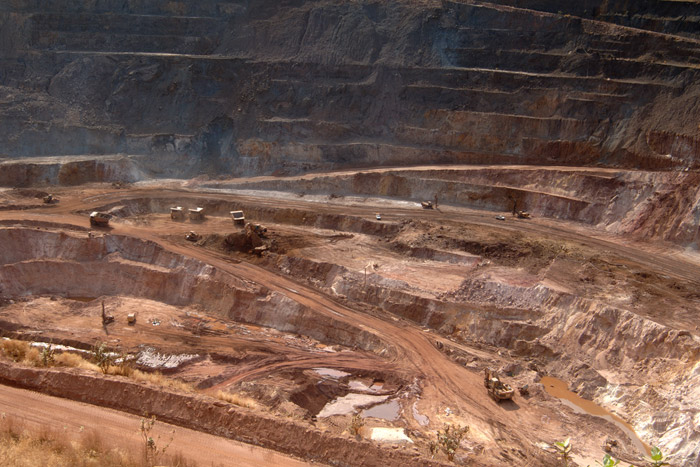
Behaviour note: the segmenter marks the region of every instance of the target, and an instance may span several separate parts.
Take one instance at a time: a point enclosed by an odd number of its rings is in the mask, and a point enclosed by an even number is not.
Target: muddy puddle
[[[400,405],[398,401],[394,400],[385,403],[376,405],[368,409],[364,410],[361,414],[362,418],[369,418],[369,417],[381,419],[388,421],[394,421],[399,419]]]
[[[591,401],[582,398],[575,393],[568,390],[568,386],[566,382],[549,376],[544,376],[540,381],[544,386],[547,393],[559,399],[578,413],[585,413],[603,418],[613,423],[625,432],[637,448],[648,455],[652,454],[650,446],[640,440],[631,425],[619,417]]]
[[[417,405],[417,401],[414,403],[412,407],[412,414],[415,420],[422,426],[426,426],[428,425],[430,421],[428,416],[421,414],[418,410]]]

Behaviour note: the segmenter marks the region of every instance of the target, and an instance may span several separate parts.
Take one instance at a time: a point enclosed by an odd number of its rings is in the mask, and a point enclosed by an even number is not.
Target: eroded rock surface
[[[195,5],[188,2],[74,2],[70,8],[36,1],[11,2],[0,7],[2,30],[0,96],[3,105],[0,152],[12,156],[138,154],[138,167],[150,175],[163,176],[280,174],[354,166],[432,163],[518,163],[542,165],[604,165],[646,169],[697,167],[698,147],[697,65],[700,61],[696,38],[652,32],[688,33],[693,16],[693,2],[664,2],[664,6],[623,6],[621,2],[590,2],[563,6],[555,2],[349,2],[323,1],[247,3],[204,0]]]

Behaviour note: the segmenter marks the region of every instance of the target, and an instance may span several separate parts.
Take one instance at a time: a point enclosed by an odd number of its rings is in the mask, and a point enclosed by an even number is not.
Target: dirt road
[[[115,222],[110,230],[112,234],[131,236],[157,243],[166,250],[202,261],[234,276],[260,285],[289,298],[319,314],[375,334],[387,345],[385,356],[397,370],[420,379],[425,401],[432,401],[431,413],[450,411],[462,414],[476,436],[503,450],[515,449],[528,458],[538,458],[538,451],[534,444],[543,438],[559,436],[557,422],[544,427],[540,420],[557,417],[553,413],[524,399],[508,404],[498,404],[485,397],[480,375],[454,363],[434,346],[434,336],[411,323],[375,317],[341,304],[317,290],[300,283],[287,276],[274,273],[250,263],[235,261],[223,254],[190,245],[164,235],[163,225],[153,224],[138,225]],[[700,267],[692,260],[679,260],[674,251],[661,252],[633,244],[626,245],[621,240],[566,227],[565,223],[543,220],[502,223],[486,213],[461,209],[459,222],[535,233],[539,235],[553,235],[595,246],[662,272],[682,279],[695,280]],[[75,213],[130,199],[141,198],[177,199],[183,197],[198,199],[221,199],[279,207],[279,200],[175,190],[138,189],[103,193],[95,192],[64,199],[59,205],[30,212],[0,212],[0,220],[39,221],[86,226],[86,216]],[[439,222],[453,222],[455,211],[451,208],[427,212],[390,207],[383,216],[386,222],[419,216]],[[338,208],[290,199],[284,207],[331,211]],[[372,218],[375,207],[347,206],[342,209],[345,214]],[[236,376],[239,380],[289,363],[275,363],[266,368],[256,368]],[[367,365],[359,361],[345,361],[348,367]],[[314,360],[307,366],[320,364]]]
[[[140,417],[113,410],[64,399],[49,396],[36,392],[0,385],[0,413],[25,423],[31,428],[51,427],[57,431],[63,431],[66,437],[78,439],[84,434],[94,430],[100,437],[105,446],[130,449],[135,453],[141,452],[142,442],[139,431]],[[308,463],[262,448],[160,422],[156,422],[153,432],[155,438],[160,435],[162,440],[167,441],[171,436],[170,432],[174,429],[173,440],[166,453],[173,454],[180,452],[186,457],[200,466],[227,466],[256,467],[263,465],[287,466],[292,467],[313,465]]]
[[[483,439],[507,449],[516,448],[530,457],[537,457],[537,449],[519,433],[534,432],[541,415],[534,414],[537,410],[524,401],[505,408],[484,396],[482,376],[455,364],[434,346],[431,334],[410,323],[377,318],[342,305],[320,292],[282,275],[276,274],[250,263],[234,261],[222,254],[163,237],[163,232],[152,225],[128,225],[114,222],[110,234],[131,236],[157,243],[168,251],[194,258],[240,278],[263,286],[275,292],[282,294],[322,315],[375,334],[387,344],[386,355],[397,371],[420,379],[425,401],[432,401],[423,410],[433,412],[449,412],[461,414],[462,420],[470,425],[472,432]],[[0,212],[0,219],[36,220],[82,226],[86,225],[86,217],[75,213],[118,199],[146,196],[182,196],[182,193],[159,190],[137,190],[133,193],[117,192],[85,198],[64,199],[54,209],[43,209],[44,213],[20,212]],[[358,360],[355,364],[348,364],[347,367],[362,367],[368,362]],[[514,424],[522,428],[517,432],[506,427]],[[208,195],[192,194],[197,197]]]

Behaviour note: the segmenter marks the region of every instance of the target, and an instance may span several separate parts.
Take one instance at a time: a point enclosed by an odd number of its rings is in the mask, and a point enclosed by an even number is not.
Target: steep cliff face
[[[649,0],[645,1],[631,0],[583,0],[575,2],[564,2],[553,0],[492,0],[493,3],[549,12],[569,14],[657,32],[682,35],[699,39],[700,33],[696,24],[700,18],[700,3],[696,0]]]
[[[700,91],[689,85],[696,80],[700,49],[695,39],[660,34],[567,15],[490,4],[470,4],[450,1],[338,2],[329,0],[272,2],[216,1],[132,1],[74,2],[70,8],[55,2],[16,0],[0,5],[0,153],[12,157],[97,154],[138,154],[142,169],[155,176],[282,174],[362,165],[407,165],[419,163],[506,163],[615,166],[662,169],[697,166],[700,111],[696,103]],[[611,18],[571,11],[595,19]]]

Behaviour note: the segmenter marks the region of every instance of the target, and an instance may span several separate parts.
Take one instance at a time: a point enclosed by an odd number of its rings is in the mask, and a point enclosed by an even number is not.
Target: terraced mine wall
[[[700,48],[695,39],[615,26],[616,11],[635,2],[606,2],[608,15],[600,8],[589,18],[537,11],[489,3],[434,2],[243,1],[155,1],[55,2],[16,0],[0,4],[0,154],[7,158],[68,155],[132,155],[142,176],[187,177],[203,173],[222,175],[290,174],[343,167],[432,163],[474,163],[559,165],[601,165],[651,169],[698,167],[700,88],[697,83]],[[522,2],[515,6],[548,10],[555,2]],[[694,2],[657,2],[665,8],[690,8]],[[584,14],[592,0],[570,9],[573,14]]]
[[[562,2],[551,0],[493,0],[493,3],[556,13],[562,13],[610,22],[626,26],[671,34],[678,34],[696,38],[700,37],[697,23],[700,18],[700,3],[696,0],[655,0],[647,1],[625,0],[584,0],[576,2]]]
[[[433,200],[437,195],[441,204],[499,211],[509,215],[515,207],[531,211],[535,216],[571,220],[597,226],[610,232],[640,239],[660,239],[695,249],[700,245],[700,179],[696,172],[656,171],[641,171],[551,168],[544,169],[525,166],[517,167],[495,167],[491,166],[414,170],[387,170],[353,173],[243,181],[211,182],[203,183],[204,187],[228,190],[266,190],[296,193],[300,195],[357,196],[370,196],[409,200]]]
[[[667,452],[673,452],[683,466],[695,459],[700,442],[700,434],[693,423],[700,413],[692,401],[700,376],[700,339],[689,332],[675,329],[596,299],[583,298],[538,282],[510,284],[497,279],[482,278],[466,279],[458,289],[435,298],[429,298],[407,285],[372,274],[366,279],[363,274],[333,265],[299,258],[280,257],[272,259],[280,270],[305,279],[328,292],[358,302],[365,302],[452,337],[455,341],[507,350],[511,353],[566,379],[579,395],[612,409],[633,424],[638,434],[656,442]],[[459,363],[468,366],[472,359],[447,346],[443,350]],[[508,369],[515,374],[527,371],[526,364],[521,361]]]
[[[16,297],[35,295],[61,295],[69,291],[74,295],[91,297],[125,295],[146,298],[177,306],[200,305],[215,313],[239,321],[253,323],[287,332],[299,332],[325,342],[357,347],[365,350],[392,353],[392,348],[376,335],[332,318],[321,316],[283,295],[220,271],[209,265],[165,250],[155,243],[122,236],[89,236],[84,233],[62,233],[37,229],[9,228],[2,227],[0,231],[0,239],[5,246],[0,256],[0,278],[3,296]]]
[[[79,157],[47,158],[28,158],[17,160],[0,161],[0,186],[21,187],[55,185],[70,186],[93,182],[134,182],[147,177],[138,167],[133,158],[123,156]]]

